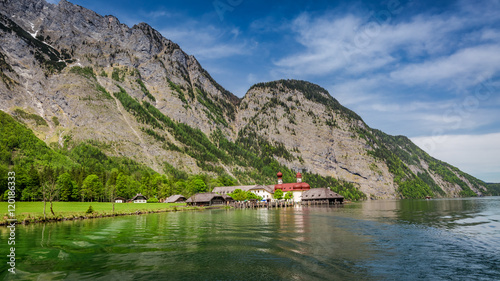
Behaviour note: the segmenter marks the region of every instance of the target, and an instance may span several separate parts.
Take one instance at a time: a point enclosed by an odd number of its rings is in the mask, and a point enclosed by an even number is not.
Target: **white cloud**
[[[450,80],[460,81],[460,84],[464,87],[476,85],[478,77],[489,78],[500,70],[500,45],[482,45],[463,49],[449,56],[444,56],[433,60],[429,60],[419,64],[411,64],[393,72],[390,75],[394,80],[408,85],[423,84],[431,84],[444,83],[449,86]]]
[[[217,28],[210,25],[201,27],[201,24],[196,22],[192,22],[182,26],[178,26],[171,28],[165,28],[160,31],[163,35],[165,37],[179,44],[186,52],[195,56],[199,59],[215,59],[231,57],[231,56],[248,54],[251,48],[251,44],[244,40],[238,40],[238,36],[240,32],[236,27],[228,30]]]
[[[381,84],[382,77],[378,76],[374,76],[369,78],[349,79],[340,83],[332,85],[330,92],[332,96],[336,98],[344,105],[360,104],[374,101],[382,99],[382,95],[378,95],[377,92]]]
[[[466,3],[458,4],[458,11],[439,14],[418,14],[406,20],[402,16],[388,13],[388,18],[379,22],[369,16],[329,12],[319,16],[303,13],[288,25],[289,30],[296,34],[295,40],[302,48],[275,61],[275,72],[288,73],[304,76],[314,76],[341,73],[345,75],[357,76],[381,72],[396,79],[400,82],[409,84],[446,82],[451,77],[461,80],[465,77],[470,84],[479,75],[488,76],[499,70],[500,50],[500,30],[491,27],[493,22],[499,22],[499,18],[491,15],[491,5],[497,8],[498,4],[480,5],[471,6]],[[477,17],[484,13],[486,17]]]
[[[172,17],[172,14],[168,12],[165,10],[154,10],[156,11],[145,12],[143,13],[146,18],[151,19],[161,18],[168,17]]]
[[[432,156],[453,165],[466,172],[487,182],[500,182],[500,146],[500,133],[491,133],[493,134],[475,135],[443,135],[416,137],[411,139],[414,143]]]
[[[407,22],[393,23],[395,15],[383,22],[379,22],[351,14],[340,17],[336,17],[329,14],[317,17],[304,13],[295,19],[289,28],[297,34],[296,39],[306,49],[279,60],[275,64],[282,68],[291,68],[298,73],[305,72],[312,75],[341,70],[357,74],[384,67],[397,61],[401,51],[410,57],[439,53],[445,51],[450,44],[456,44],[455,38],[448,38],[446,35],[466,26],[466,21],[455,17],[417,16]]]

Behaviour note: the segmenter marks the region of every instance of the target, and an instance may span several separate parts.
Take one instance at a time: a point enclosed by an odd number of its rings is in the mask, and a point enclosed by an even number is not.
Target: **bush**
[[[95,212],[92,206],[90,205],[87,211],[85,212],[88,214],[94,213]]]
[[[147,199],[147,203],[157,203],[160,201],[156,198],[152,197],[152,198]]]

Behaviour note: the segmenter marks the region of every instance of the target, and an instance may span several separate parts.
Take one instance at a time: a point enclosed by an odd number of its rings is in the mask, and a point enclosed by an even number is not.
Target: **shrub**
[[[87,211],[85,212],[88,214],[94,213],[95,212],[92,206],[90,205]]]
[[[160,201],[158,199],[153,197],[154,198],[151,198],[147,199],[147,203],[157,203]]]

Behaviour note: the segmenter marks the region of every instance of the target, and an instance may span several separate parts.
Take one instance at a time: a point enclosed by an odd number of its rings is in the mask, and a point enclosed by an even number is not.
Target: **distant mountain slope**
[[[241,100],[220,86],[201,66],[195,58],[184,53],[181,48],[145,23],[128,27],[112,16],[101,16],[92,11],[62,0],[56,6],[41,0],[0,1],[0,108],[27,126],[54,151],[80,149],[83,143],[89,150],[96,149],[106,157],[119,157],[143,164],[160,173],[171,171],[232,177],[242,183],[274,183],[277,170],[283,171],[285,181],[294,181],[294,171],[302,171],[307,182],[316,187],[328,186],[350,198],[420,198],[426,196],[466,196],[487,193],[486,184],[426,154],[405,137],[388,135],[368,127],[356,113],[344,107],[324,89],[306,81],[284,80],[255,84]],[[32,163],[39,169],[48,164],[32,159]],[[9,152],[10,147],[5,145],[1,150]],[[80,164],[73,156],[73,164]]]
[[[380,131],[369,128],[357,114],[339,104],[325,89],[305,81],[287,80],[281,80],[253,85],[241,102],[237,120],[240,129],[238,141],[245,144],[247,148],[257,151],[269,143],[279,148],[274,155],[283,164],[298,170],[314,171],[324,176],[330,176],[359,184],[360,190],[369,196],[375,198],[399,197],[420,198],[427,195],[440,196],[469,196],[486,192],[485,184],[448,164],[433,158],[413,144],[408,138],[401,136],[390,136]]]

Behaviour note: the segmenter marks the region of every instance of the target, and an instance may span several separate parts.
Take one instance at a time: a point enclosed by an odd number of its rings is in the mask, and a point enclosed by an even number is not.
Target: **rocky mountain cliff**
[[[12,112],[21,110],[38,115],[48,121],[46,126],[37,126],[35,130],[39,136],[48,143],[57,142],[62,145],[63,136],[70,137],[75,141],[90,139],[113,144],[110,152],[135,158],[160,170],[164,161],[175,161],[186,164],[198,172],[194,160],[180,153],[165,152],[154,138],[150,138],[140,130],[146,127],[126,113],[128,109],[118,102],[111,93],[123,91],[139,102],[148,102],[175,120],[200,129],[207,134],[218,128],[229,136],[235,135],[229,126],[230,120],[234,121],[238,99],[215,82],[193,57],[186,54],[175,44],[144,23],[129,28],[112,16],[101,16],[91,11],[63,0],[57,6],[43,1],[26,1],[1,1],[0,6],[1,15],[0,58],[2,62],[1,110]],[[167,133],[166,137],[175,143],[174,138]]]
[[[380,131],[369,128],[363,120],[355,113],[339,104],[325,89],[305,81],[282,80],[253,85],[241,102],[236,121],[240,129],[238,140],[264,140],[278,147],[283,147],[289,154],[275,155],[279,162],[295,170],[316,172],[324,176],[329,176],[357,184],[363,192],[372,198],[388,198],[400,195],[407,197],[422,197],[426,193],[432,193],[436,196],[454,196],[480,194],[486,191],[485,184],[450,165],[433,158],[419,148],[404,136],[390,136]]]
[[[321,87],[304,81],[284,80],[254,85],[241,100],[214,81],[193,56],[186,55],[178,46],[145,23],[129,27],[120,23],[116,17],[99,15],[94,12],[63,0],[56,5],[40,0],[3,0],[0,4],[0,110],[7,112],[33,130],[37,136],[54,149],[69,148],[88,141],[108,155],[126,157],[145,164],[158,172],[164,172],[164,162],[190,173],[226,174],[242,182],[272,183],[277,169],[296,171],[307,172],[320,183],[352,185],[370,198],[476,195],[487,192],[485,184],[449,165],[432,158],[404,137],[393,137],[368,127],[358,115],[342,106]]]

